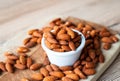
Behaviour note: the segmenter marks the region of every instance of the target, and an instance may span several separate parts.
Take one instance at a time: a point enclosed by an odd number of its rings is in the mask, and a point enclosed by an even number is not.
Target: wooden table
[[[120,0],[11,0],[4,0],[0,1],[0,51],[4,45],[8,41],[21,32],[29,29],[33,27],[30,26],[36,26],[44,19],[48,17],[56,15],[69,16],[79,17],[80,18],[94,22],[104,25],[120,33]],[[98,80],[99,81],[120,81],[120,54],[116,59],[111,65],[103,74]],[[2,57],[4,55],[0,54],[0,57]],[[7,50],[9,47],[6,46]],[[12,43],[14,43],[12,39]],[[1,58],[0,60],[2,60]]]

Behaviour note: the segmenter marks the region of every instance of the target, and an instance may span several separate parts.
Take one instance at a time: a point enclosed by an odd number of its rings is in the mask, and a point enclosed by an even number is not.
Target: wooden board
[[[119,53],[120,45],[120,41],[114,44],[113,45],[111,49],[112,50],[107,51],[103,50],[104,55],[106,60],[105,59],[105,63],[99,64],[97,68],[96,67],[97,73],[95,75],[87,77],[89,78],[85,80],[79,80],[82,81],[96,81],[98,78],[113,61],[118,54]],[[15,73],[11,74],[13,73],[7,73],[7,72],[0,76],[0,81],[20,81],[21,78],[25,77],[30,78],[30,74],[31,75],[35,72],[27,69],[25,70],[16,70]],[[40,45],[39,45],[35,47],[30,50],[32,51],[27,54],[32,57],[36,62],[41,63],[43,62],[44,58],[43,54],[43,50]],[[17,40],[19,40],[23,39],[25,33],[21,32],[18,36],[17,34],[16,37],[15,37],[11,40],[7,42],[3,49],[7,49],[5,48],[6,46],[9,47],[9,45],[13,47],[8,49],[10,49],[10,50],[15,52],[15,48],[20,45],[22,44],[20,43],[18,43],[23,41],[20,41],[19,42]],[[91,22],[80,19],[79,19],[72,17],[67,17],[69,18],[64,18],[75,23],[82,22],[87,23],[98,29],[103,28],[101,27],[105,27]],[[113,31],[111,32],[114,32],[119,39],[120,39],[120,37],[117,33]],[[1,53],[6,50],[0,50],[0,54]],[[46,24],[46,22],[49,22],[47,21],[42,23]],[[13,42],[12,44],[10,43]]]

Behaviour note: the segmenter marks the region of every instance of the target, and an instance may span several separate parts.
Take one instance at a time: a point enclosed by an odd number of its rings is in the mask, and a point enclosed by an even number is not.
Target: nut
[[[33,73],[31,77],[33,80],[37,80],[38,81],[43,79],[43,75],[40,73],[34,73],[34,75]]]
[[[39,63],[35,63],[30,66],[30,70],[37,70],[43,65]]]
[[[41,68],[40,69],[40,73],[46,77],[47,76],[49,76],[49,74],[48,70],[44,67],[43,67]]]
[[[10,63],[6,63],[5,66],[7,71],[11,73],[13,73],[13,67]]]
[[[51,77],[52,76],[56,76],[54,77],[60,78],[64,77],[64,74],[60,71],[54,71],[50,72]]]

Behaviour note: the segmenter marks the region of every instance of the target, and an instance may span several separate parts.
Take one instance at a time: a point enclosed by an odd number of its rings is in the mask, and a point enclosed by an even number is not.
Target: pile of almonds
[[[61,52],[65,52],[74,50],[80,45],[81,41],[81,35],[79,35],[79,34],[75,32],[71,29],[65,26],[59,26],[61,27],[57,26],[54,26],[52,31],[54,32],[49,31],[45,33],[44,32],[45,43],[48,48],[53,50],[54,51]]]
[[[23,41],[23,45],[25,46],[21,46],[15,51],[17,51],[17,55],[16,55],[13,53],[9,52],[5,52],[5,56],[8,58],[4,61],[6,62],[0,62],[0,68],[1,72],[7,72],[5,71],[12,73],[17,69],[24,70],[24,69],[37,70],[39,69],[39,72],[35,73],[33,73],[30,79],[26,78],[25,77],[20,80],[23,81],[30,81],[34,80],[39,81],[77,81],[81,79],[86,79],[87,77],[96,73],[96,71],[95,69],[98,64],[99,63],[103,63],[105,59],[103,54],[101,50],[101,43],[105,43],[104,44],[102,48],[106,50],[108,50],[111,48],[112,44],[118,41],[118,38],[111,33],[105,28],[100,29],[102,30],[97,30],[91,26],[87,24],[83,23],[80,22],[80,23],[76,25],[71,22],[62,20],[61,18],[57,18],[49,23],[49,26],[45,27],[42,29],[35,29],[28,31],[28,34],[31,36]],[[77,61],[72,65],[74,66],[65,66],[59,67],[53,64],[50,64],[49,59],[48,61],[47,55],[43,64],[38,63],[34,63],[34,60],[25,53],[30,52],[30,48],[34,47],[39,44],[41,44],[41,41],[43,34],[47,42],[46,44],[48,48],[53,49],[51,50],[62,52],[74,50],[80,45],[80,35],[76,34],[75,32],[71,31],[71,27],[73,29],[75,29],[83,33],[86,39],[85,47],[84,48],[81,55]],[[51,30],[54,30],[52,33]],[[49,46],[48,44],[49,42]]]

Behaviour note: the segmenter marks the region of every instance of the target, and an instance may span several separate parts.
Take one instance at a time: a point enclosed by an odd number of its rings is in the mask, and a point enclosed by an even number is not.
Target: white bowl
[[[79,58],[83,48],[84,48],[85,44],[85,39],[84,35],[80,32],[74,29],[72,29],[73,31],[79,33],[77,34],[81,35],[81,43],[79,47],[74,51],[64,52],[57,52],[50,49],[46,46],[44,41],[45,41],[44,35],[41,42],[42,47],[47,54],[49,59],[51,63],[59,66],[72,66],[78,58]]]

